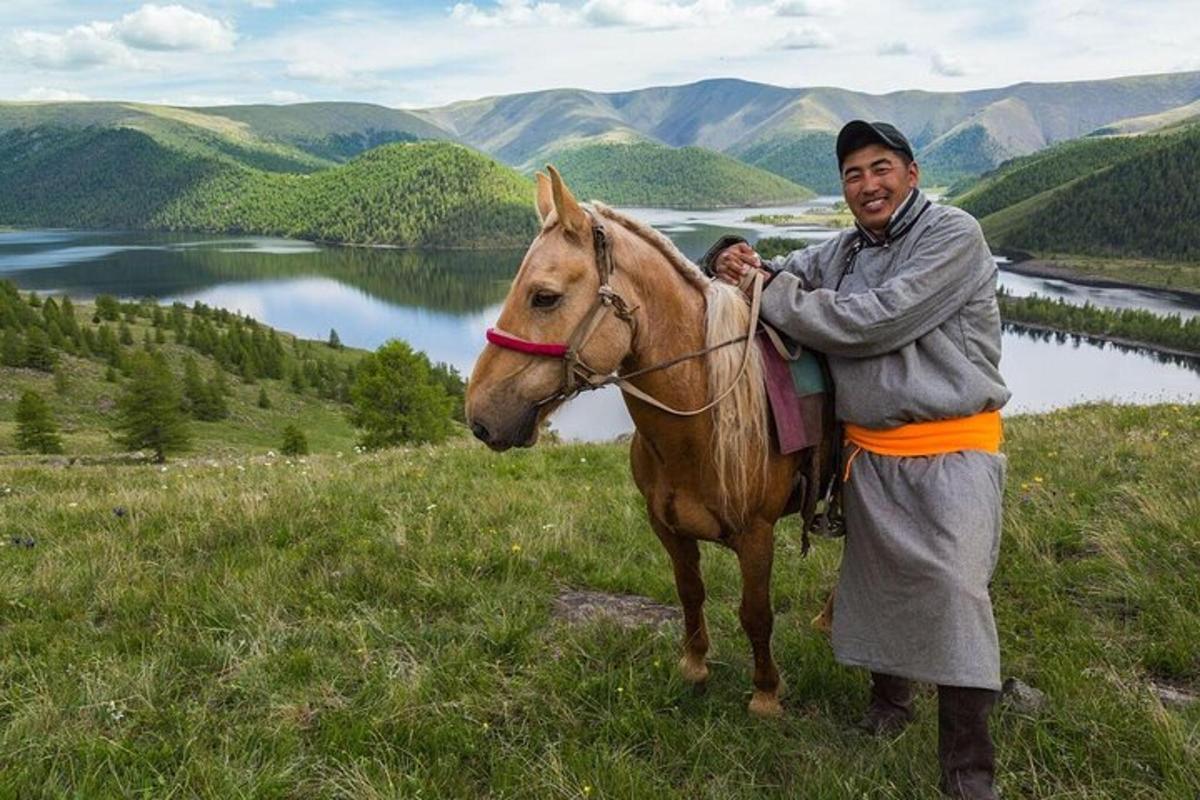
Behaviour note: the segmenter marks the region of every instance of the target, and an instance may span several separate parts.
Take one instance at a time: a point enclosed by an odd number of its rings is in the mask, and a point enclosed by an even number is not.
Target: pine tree
[[[342,349],[342,344],[340,338],[335,329],[331,328],[328,340],[328,347],[335,349]]]
[[[432,373],[431,365],[424,354],[413,351],[404,341],[392,340],[361,360],[356,370],[355,382],[351,389],[352,407],[348,413],[351,423],[363,430],[362,445],[372,449],[410,442],[440,442],[448,436],[452,428],[451,418],[455,403]]]
[[[282,454],[292,456],[306,455],[310,452],[306,436],[295,424],[290,423],[283,429],[283,440],[281,448]]]
[[[23,450],[34,451],[42,453],[62,453],[62,445],[57,426],[51,413],[49,406],[41,395],[29,389],[23,393],[19,401],[15,414],[17,425],[16,439],[18,447]]]
[[[28,329],[25,342],[23,358],[23,365],[30,368],[48,372],[53,369],[58,357],[52,348],[46,332],[41,327],[33,326]]]
[[[132,376],[117,401],[119,441],[129,449],[151,449],[158,464],[164,462],[168,451],[181,449],[189,443],[190,435],[186,418],[181,409],[181,398],[173,376],[161,354],[149,354],[138,352],[131,357]]]
[[[260,391],[257,402],[258,407],[262,409],[269,409],[272,405],[270,398],[266,390],[265,384],[260,386]]]
[[[14,328],[7,328],[4,332],[3,340],[0,344],[0,363],[9,367],[21,367],[24,362],[24,344],[19,334]]]
[[[60,363],[54,370],[54,383],[56,392],[60,395],[66,395],[70,387],[70,381],[68,373]]]
[[[126,322],[122,321],[119,325],[119,331],[118,338],[121,345],[132,345],[134,342],[131,330]]]

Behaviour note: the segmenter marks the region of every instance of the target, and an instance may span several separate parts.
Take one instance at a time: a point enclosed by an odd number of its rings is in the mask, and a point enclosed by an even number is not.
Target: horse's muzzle
[[[509,415],[472,414],[469,424],[473,435],[493,450],[500,452],[513,447],[530,447],[536,444],[540,409],[536,406],[528,406],[518,413]]]

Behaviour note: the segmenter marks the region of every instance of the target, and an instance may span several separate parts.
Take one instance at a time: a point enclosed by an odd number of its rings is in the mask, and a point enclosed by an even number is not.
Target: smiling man
[[[836,146],[845,199],[858,224],[818,247],[802,249],[764,264],[745,241],[722,240],[706,255],[705,264],[718,278],[736,283],[754,268],[770,272],[762,300],[762,317],[802,345],[826,353],[835,384],[837,413],[846,430],[843,497],[847,537],[834,606],[832,645],[840,663],[868,668],[872,677],[870,703],[860,726],[878,734],[898,731],[912,720],[912,680],[937,684],[941,789],[954,798],[994,798],[995,758],[987,722],[1000,686],[999,648],[988,587],[998,556],[1005,460],[999,453],[1001,430],[999,411],[1010,395],[999,372],[1001,329],[996,297],[996,268],[977,222],[963,211],[931,202],[919,189],[919,168],[908,140],[891,124],[856,120],[842,128]]]

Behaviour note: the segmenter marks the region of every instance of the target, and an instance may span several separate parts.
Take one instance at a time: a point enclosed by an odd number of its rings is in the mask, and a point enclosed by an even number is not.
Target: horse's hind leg
[[[779,698],[783,687],[771,650],[771,638],[773,626],[773,613],[770,594],[770,584],[773,555],[773,526],[756,522],[747,533],[735,540],[735,549],[738,555],[742,578],[742,600],[739,612],[740,620],[752,646],[754,660],[753,695],[749,705],[749,712],[755,716],[772,717],[783,714]]]
[[[683,608],[685,633],[683,644],[684,652],[679,664],[682,680],[694,684],[702,684],[707,680],[709,672],[706,663],[709,641],[703,610],[705,590],[700,569],[700,557],[697,541],[675,533],[651,515],[651,525],[671,559],[678,593]]]

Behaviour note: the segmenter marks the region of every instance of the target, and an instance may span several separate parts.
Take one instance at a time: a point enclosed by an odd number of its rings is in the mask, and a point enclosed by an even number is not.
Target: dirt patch
[[[569,625],[582,625],[606,619],[628,629],[646,625],[660,627],[674,623],[682,618],[678,608],[661,604],[642,596],[612,594],[598,591],[566,589],[560,592],[553,602],[552,617]]]

